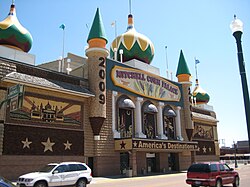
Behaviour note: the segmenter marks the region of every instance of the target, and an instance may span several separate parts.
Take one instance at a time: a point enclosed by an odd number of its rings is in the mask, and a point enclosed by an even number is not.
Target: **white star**
[[[201,149],[203,149],[203,153],[206,153],[207,149],[205,146]]]
[[[30,146],[29,146],[32,142],[27,140],[29,139],[27,138],[26,137],[25,141],[21,141],[23,144],[23,149],[26,147],[30,149]]]
[[[137,142],[134,141],[133,144],[134,148],[137,148]]]
[[[50,138],[48,137],[46,142],[40,142],[45,146],[44,151],[45,152],[49,150],[52,152],[53,152],[52,146],[56,143],[54,143],[50,142]]]
[[[64,143],[65,149],[65,150],[69,149],[70,151],[72,143],[69,143],[68,139],[66,143]]]

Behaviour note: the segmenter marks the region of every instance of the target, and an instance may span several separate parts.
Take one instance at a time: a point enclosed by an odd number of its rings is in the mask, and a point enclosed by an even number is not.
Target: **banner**
[[[126,68],[118,66],[114,66],[111,72],[111,78],[114,85],[122,88],[142,96],[164,101],[180,101],[181,95],[179,87],[171,82],[156,75],[140,70],[130,68]]]

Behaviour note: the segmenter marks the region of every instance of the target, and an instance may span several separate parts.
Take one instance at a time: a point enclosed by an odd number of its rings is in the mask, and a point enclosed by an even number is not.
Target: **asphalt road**
[[[134,177],[130,178],[108,177],[94,177],[92,183],[87,186],[90,187],[186,187],[190,186],[185,183],[186,176],[186,172],[183,172],[179,173],[172,174],[156,175],[152,176]],[[236,170],[239,172],[240,176],[240,187],[249,187],[250,179],[249,180],[250,172],[250,164],[246,165],[239,165],[239,166]],[[223,187],[232,187],[232,185],[227,185]]]

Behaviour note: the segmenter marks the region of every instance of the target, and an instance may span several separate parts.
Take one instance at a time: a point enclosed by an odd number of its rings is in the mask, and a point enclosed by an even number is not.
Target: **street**
[[[170,174],[157,175],[153,176],[146,176],[129,178],[103,177],[94,177],[92,183],[87,186],[92,187],[111,187],[109,186],[116,187],[186,187],[190,186],[185,183],[186,175],[185,171],[180,173]],[[240,178],[240,187],[249,187],[250,166],[249,164],[247,165],[241,165],[235,170],[239,172]],[[231,185],[227,185],[223,187],[229,187],[233,185]]]

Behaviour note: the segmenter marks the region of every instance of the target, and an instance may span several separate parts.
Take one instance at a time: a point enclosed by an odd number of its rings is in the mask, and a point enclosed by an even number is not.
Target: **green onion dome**
[[[8,15],[4,20],[0,22],[0,45],[6,46],[12,48],[26,52],[27,52],[31,49],[32,43],[33,40],[31,35],[19,22],[16,16],[16,13],[15,6],[13,3],[10,8],[10,11]]]
[[[196,103],[199,104],[207,104],[209,102],[210,98],[210,97],[200,86],[198,82],[198,79],[196,79],[196,84],[194,90],[192,94],[195,99],[196,99]]]
[[[133,21],[133,17],[130,13],[128,16],[128,24],[127,31],[121,35],[115,38],[116,39],[112,42],[110,52],[110,56],[111,58],[115,58],[115,51],[116,53],[118,62],[119,61],[121,61],[119,52],[122,48],[123,52],[122,59],[122,62],[130,61],[128,60],[136,59],[148,64],[150,64],[154,56],[154,47],[151,41],[145,36],[137,32],[134,27]]]

